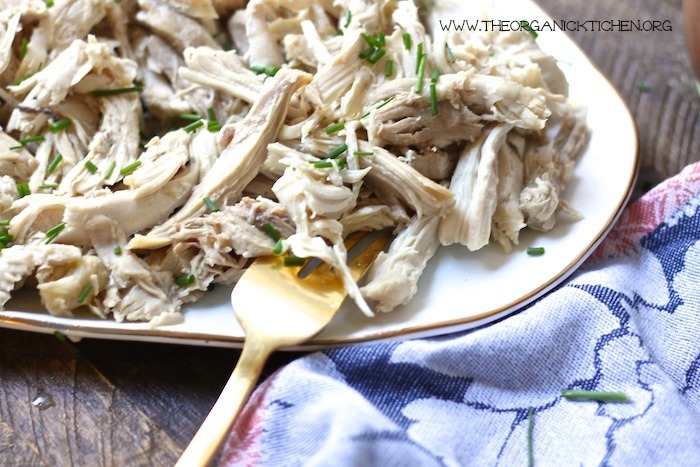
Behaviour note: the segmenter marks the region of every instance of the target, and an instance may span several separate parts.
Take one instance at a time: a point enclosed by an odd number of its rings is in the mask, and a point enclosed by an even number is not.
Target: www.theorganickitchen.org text
[[[598,20],[527,20],[523,19],[517,20],[509,20],[499,19],[495,20],[473,19],[452,19],[446,20],[440,19],[439,23],[442,30],[446,32],[453,31],[484,32],[497,31],[495,32],[528,31],[533,30],[537,32],[550,31],[557,31],[576,32],[580,31],[593,32],[666,32],[674,30],[670,20],[648,20],[620,19]]]

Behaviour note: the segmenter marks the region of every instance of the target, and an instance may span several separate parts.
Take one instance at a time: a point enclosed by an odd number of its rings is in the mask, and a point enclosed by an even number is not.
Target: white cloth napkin
[[[700,465],[700,210],[700,163],[657,187],[627,209],[613,231],[583,267],[561,286],[521,312],[481,329],[434,338],[353,346],[308,355],[281,369],[257,389],[234,428],[224,448],[220,464],[274,466],[318,465],[399,466],[528,465],[530,451],[535,465],[551,466],[608,465],[615,466]],[[561,389],[624,392],[631,400],[627,403],[572,401],[561,397]]]

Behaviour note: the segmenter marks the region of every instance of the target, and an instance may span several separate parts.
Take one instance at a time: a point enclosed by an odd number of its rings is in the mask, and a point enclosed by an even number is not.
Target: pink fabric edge
[[[626,208],[609,234],[587,261],[592,262],[613,256],[638,245],[642,238],[657,227],[677,211],[680,206],[700,191],[700,163],[695,163],[688,166],[677,175],[661,183]]]

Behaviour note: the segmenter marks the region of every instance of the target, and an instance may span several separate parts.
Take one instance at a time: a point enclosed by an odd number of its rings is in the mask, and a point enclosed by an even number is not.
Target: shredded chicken
[[[509,252],[523,229],[550,230],[561,211],[576,214],[562,196],[588,135],[584,112],[567,99],[568,84],[555,59],[542,52],[528,32],[442,31],[437,25],[443,2],[428,8],[415,0],[250,0],[57,0],[16,2],[0,13],[0,308],[22,287],[35,287],[48,312],[69,318],[80,307],[100,318],[160,325],[180,321],[182,305],[196,300],[214,284],[235,282],[252,258],[272,254],[314,257],[331,264],[362,313],[386,312],[407,303],[415,295],[422,272],[440,244],[460,243],[473,252],[493,241]],[[381,254],[362,288],[351,279],[343,240],[351,232],[391,229],[398,235],[386,253]]]

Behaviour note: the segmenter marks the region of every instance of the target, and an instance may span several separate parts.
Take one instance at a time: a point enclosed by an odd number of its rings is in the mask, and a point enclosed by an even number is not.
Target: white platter
[[[473,253],[456,246],[440,249],[420,280],[418,293],[409,305],[373,318],[367,318],[352,305],[347,304],[331,325],[303,348],[398,338],[437,335],[480,326],[506,316],[550,290],[565,279],[583,262],[609,231],[629,198],[635,180],[638,163],[637,138],[634,123],[625,105],[611,84],[604,78],[570,39],[561,31],[542,31],[536,40],[543,50],[557,58],[570,83],[570,93],[573,100],[587,107],[591,139],[575,170],[573,178],[563,197],[584,216],[580,221],[567,220],[564,215],[555,229],[546,233],[524,232],[518,248],[507,255],[494,245]],[[229,289],[218,288],[184,311],[184,323],[152,329],[145,324],[127,324],[95,319],[70,319],[53,317],[43,311],[36,295],[29,292],[19,293],[0,314],[0,327],[51,333],[57,330],[73,339],[84,337],[204,345],[240,347],[244,337],[229,306]],[[545,22],[547,17],[538,6],[528,1],[498,0],[493,2],[494,18]],[[528,246],[543,246],[547,254],[531,258],[524,252]],[[445,20],[479,19],[477,15],[465,13],[460,18],[450,13]]]

